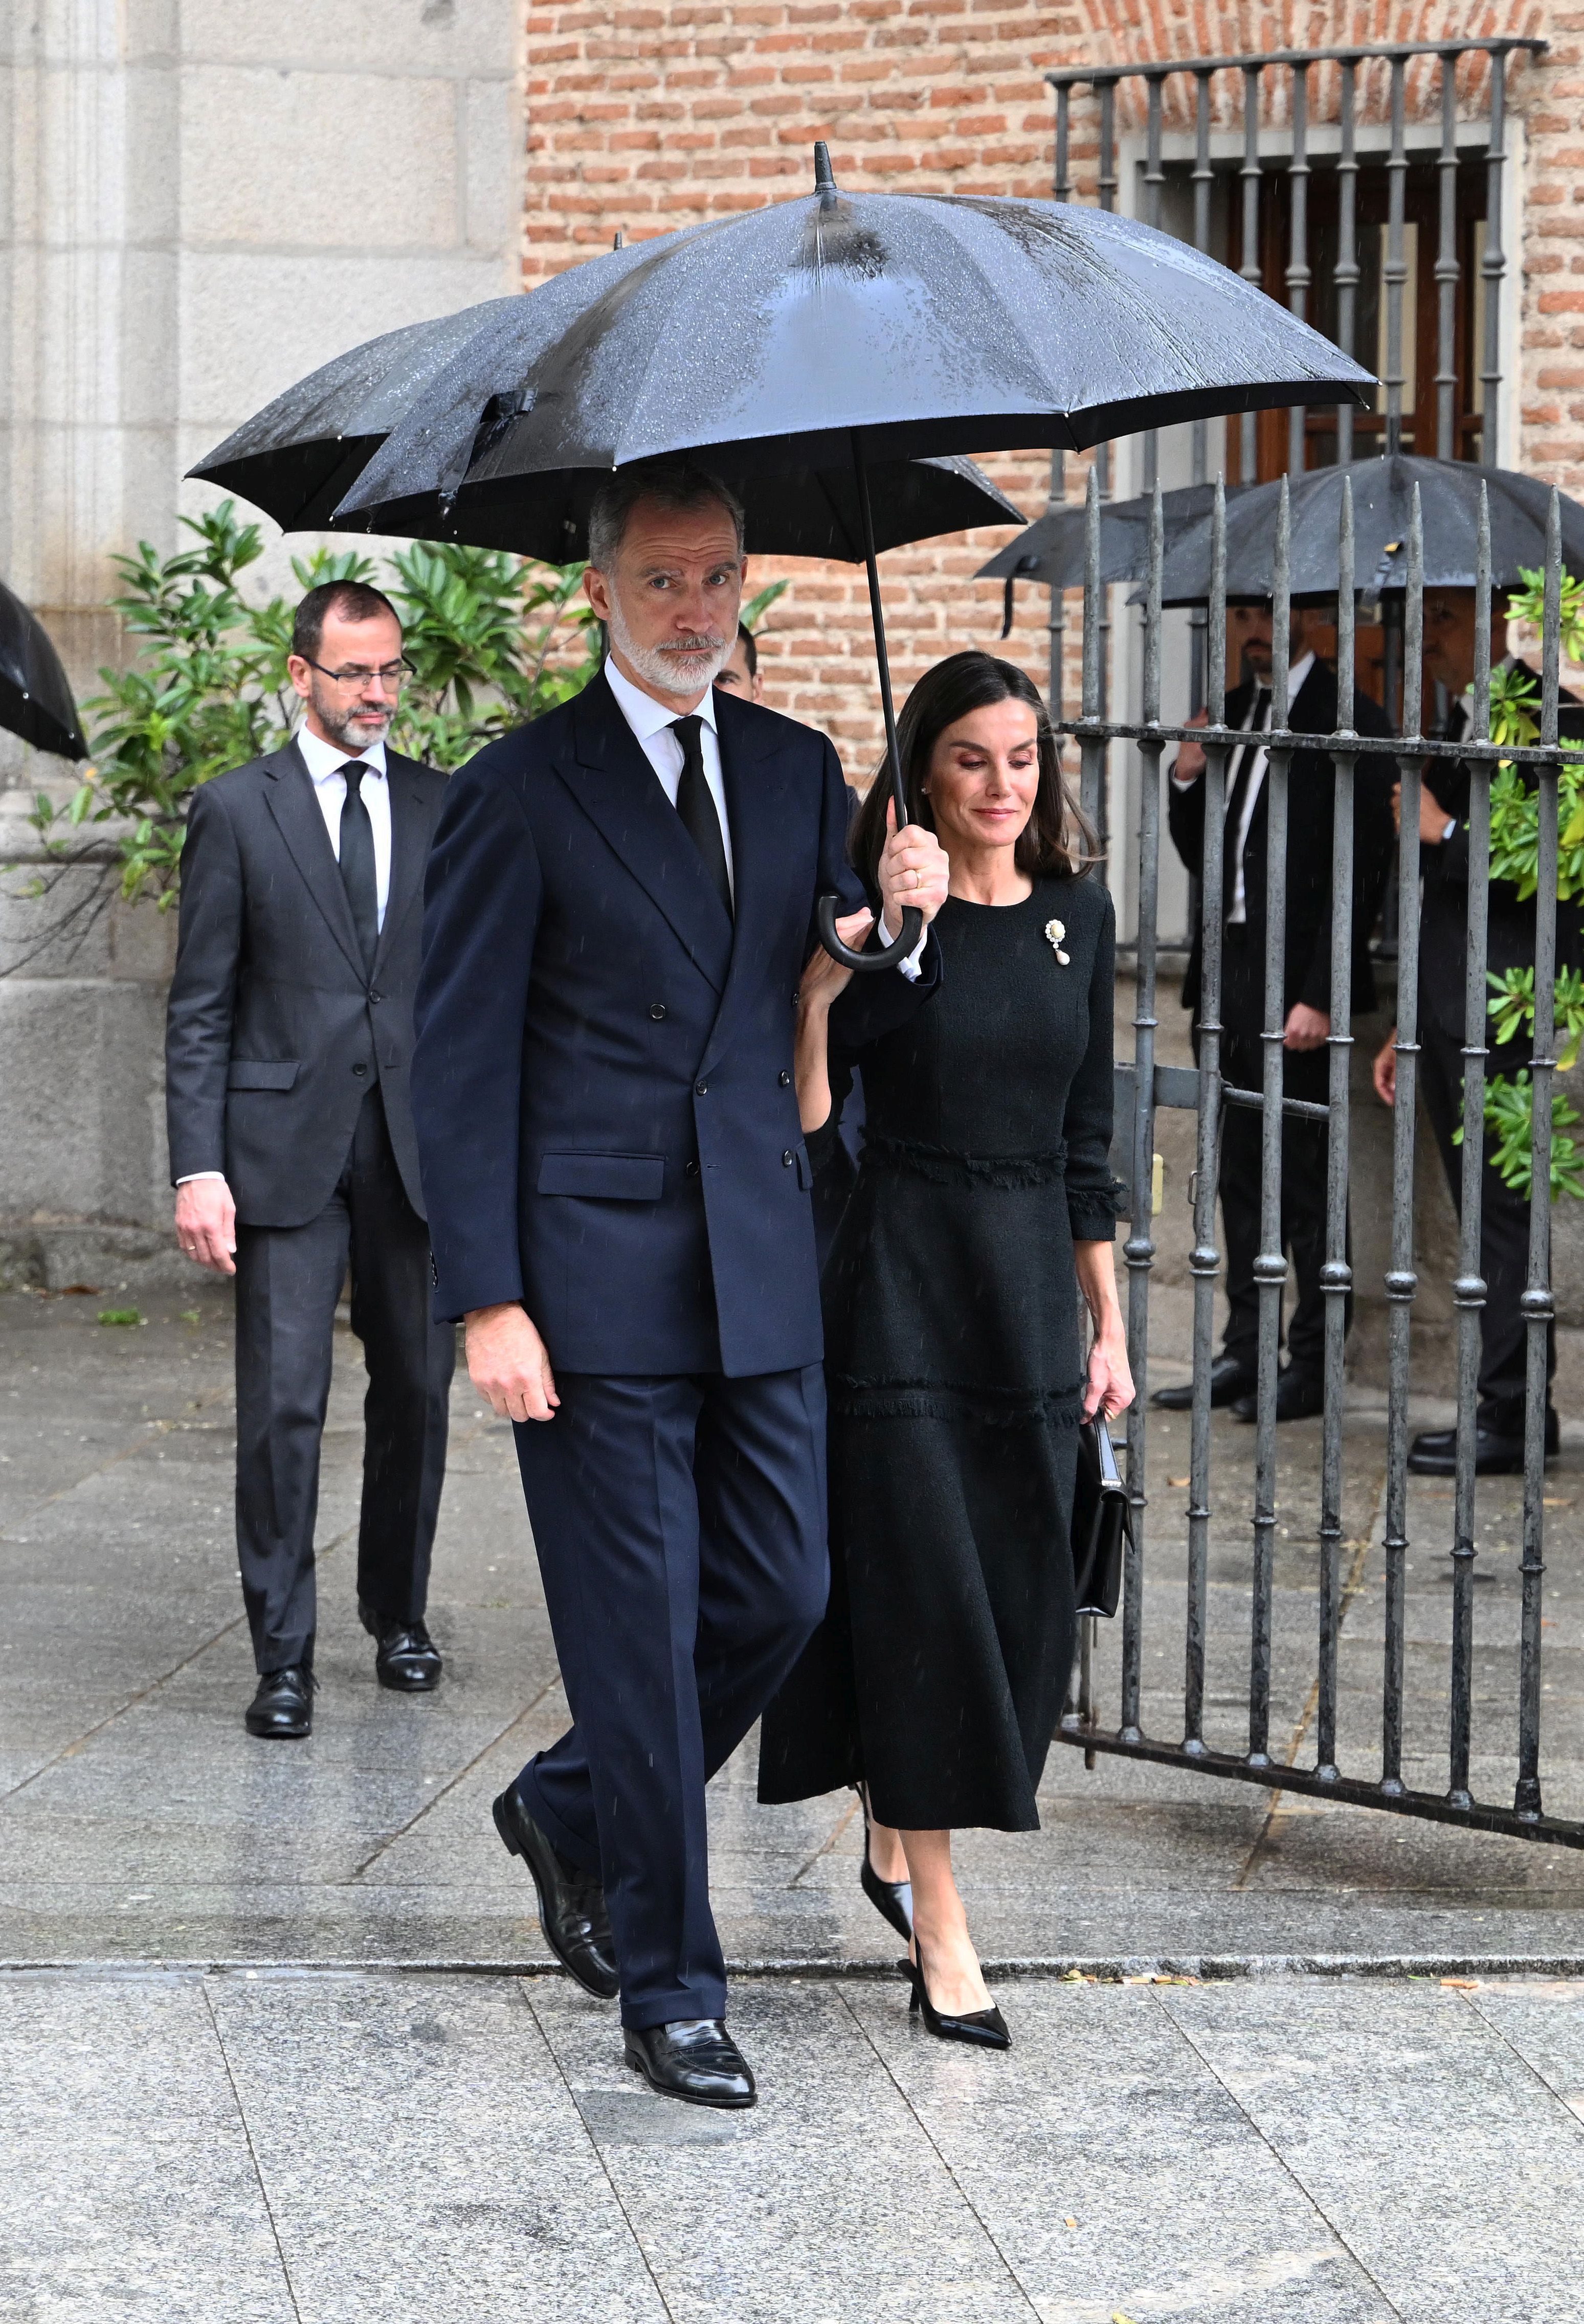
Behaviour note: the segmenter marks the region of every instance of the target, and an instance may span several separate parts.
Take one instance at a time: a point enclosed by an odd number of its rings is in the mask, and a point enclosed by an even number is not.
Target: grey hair
[[[735,530],[739,558],[744,549],[745,518],[742,503],[729,487],[709,471],[680,462],[639,463],[615,473],[594,494],[588,519],[588,564],[605,573],[611,572],[635,507],[649,500],[671,512],[690,512],[714,503],[728,514]]]

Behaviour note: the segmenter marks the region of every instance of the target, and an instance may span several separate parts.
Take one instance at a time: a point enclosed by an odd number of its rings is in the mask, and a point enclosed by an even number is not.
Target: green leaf
[[[739,619],[751,633],[755,633],[767,613],[791,586],[789,579],[783,578],[756,592],[740,609]]]

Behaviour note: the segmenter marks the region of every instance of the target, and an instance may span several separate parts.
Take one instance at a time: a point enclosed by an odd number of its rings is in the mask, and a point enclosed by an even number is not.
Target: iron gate
[[[1193,733],[1207,753],[1203,893],[1221,896],[1227,761],[1242,737],[1225,724],[1227,602],[1224,493],[1215,491],[1208,622],[1208,727],[1161,722],[1163,530],[1156,481],[1145,590],[1142,718],[1135,724],[1103,716],[1099,476],[1089,472],[1082,716],[1060,724],[1079,744],[1084,807],[1098,807],[1111,742],[1135,743],[1144,766],[1137,843],[1138,927],[1128,1240],[1127,1333],[1138,1396],[1127,1417],[1127,1473],[1134,1528],[1122,1608],[1117,1723],[1103,1726],[1092,1695],[1092,1624],[1086,1624],[1080,1701],[1063,1719],[1058,1739],[1085,1748],[1447,1822],[1584,1847],[1584,1826],[1542,1812],[1541,1738],[1547,1328],[1552,1320],[1550,1211],[1561,775],[1569,757],[1558,745],[1561,577],[1559,500],[1552,493],[1544,579],[1543,659],[1538,742],[1527,747],[1491,743],[1491,532],[1482,484],[1476,582],[1476,656],[1471,721],[1466,739],[1439,742],[1411,731],[1367,751],[1395,757],[1403,791],[1397,898],[1399,967],[1389,1313],[1382,1711],[1378,1774],[1345,1774],[1337,1762],[1346,1307],[1352,1283],[1348,1236],[1355,762],[1367,746],[1350,730],[1317,739],[1274,724],[1288,695],[1290,593],[1287,485],[1282,483],[1274,608],[1262,1089],[1228,1087],[1220,1072],[1223,927],[1219,911],[1205,911],[1198,1071],[1157,1068],[1155,1055],[1162,760],[1167,744]],[[1456,1281],[1457,1443],[1452,1515],[1448,1783],[1444,1792],[1411,1788],[1403,1775],[1407,1596],[1410,1325],[1416,1293],[1413,1173],[1420,918],[1419,798],[1422,766],[1437,758],[1465,761],[1471,774],[1460,1244]],[[1475,1428],[1482,1307],[1481,1218],[1489,991],[1487,978],[1492,779],[1503,763],[1526,770],[1538,798],[1530,1231],[1525,1323],[1526,1377],[1515,1791],[1511,1805],[1474,1798]],[[1281,1302],[1287,1271],[1281,1229],[1283,1107],[1324,1119],[1327,1130],[1325,1335],[1313,1766],[1280,1764],[1271,1752],[1272,1626],[1277,1506],[1276,1385]],[[1225,1106],[1258,1107],[1263,1116],[1257,1395],[1249,1567],[1246,1748],[1214,1748],[1205,1739],[1207,1623],[1213,1477],[1209,1377],[1220,1259],[1216,1243],[1218,1130]],[[1144,1489],[1151,1273],[1156,1255],[1150,1194],[1157,1107],[1190,1101],[1198,1111],[1191,1268],[1193,1360],[1181,1741],[1150,1738],[1141,1725],[1148,1498]],[[1283,971],[1289,768],[1296,749],[1329,753],[1335,773],[1328,1103],[1299,1107],[1283,1094]],[[1418,488],[1405,562],[1403,725],[1421,724],[1424,581]],[[1353,705],[1356,613],[1351,488],[1344,483],[1338,555],[1338,703]]]

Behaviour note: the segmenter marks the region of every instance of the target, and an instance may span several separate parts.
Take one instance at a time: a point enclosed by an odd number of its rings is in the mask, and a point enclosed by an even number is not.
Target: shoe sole
[[[245,1720],[245,1731],[253,1739],[275,1740],[308,1739],[311,1734],[311,1724],[298,1728],[260,1727]]]
[[[656,2095],[718,2111],[746,2110],[757,2104],[757,2089],[742,2098],[710,2098],[655,2081],[642,2062],[627,2052],[624,2052],[624,2061],[629,2070],[635,2071]]]
[[[579,1987],[592,1998],[607,2002],[617,1997],[617,1992],[607,1992],[590,1983],[560,1950],[550,1932],[546,1898],[539,1873],[511,1830],[502,1809],[499,1797],[492,1804],[492,1816],[500,1838],[510,1854],[523,1861],[528,1870],[534,1887],[542,1936],[552,1956]]]
[[[413,1693],[436,1691],[442,1673],[438,1670],[431,1676],[402,1677],[379,1670],[376,1665],[376,1678],[379,1684],[388,1691]]]

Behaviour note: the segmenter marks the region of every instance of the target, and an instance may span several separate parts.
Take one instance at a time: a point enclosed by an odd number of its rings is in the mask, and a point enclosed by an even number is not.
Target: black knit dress
[[[934,925],[944,959],[940,991],[902,1028],[858,1053],[868,1114],[860,1174],[823,1278],[829,1420],[831,1596],[826,1618],[764,1719],[759,1791],[767,1803],[810,1797],[864,1779],[876,1820],[906,1828],[1037,1829],[1036,1790],[1071,1667],[1075,1625],[1070,1532],[1083,1374],[1073,1240],[1113,1239],[1118,1203],[1107,1160],[1112,1125],[1114,917],[1109,895],[1093,880],[1041,880],[1022,904],[988,908],[949,898]],[[807,1141],[816,1166],[832,1143],[854,1058],[832,1053],[833,1120]]]

